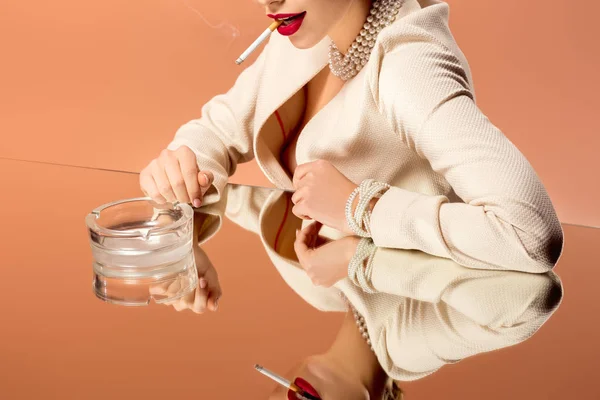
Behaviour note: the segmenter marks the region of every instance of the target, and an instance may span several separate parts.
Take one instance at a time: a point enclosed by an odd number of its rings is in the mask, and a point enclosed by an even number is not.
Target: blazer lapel
[[[282,127],[277,117],[274,113],[309,82],[312,78],[328,64],[328,51],[330,40],[326,37],[317,45],[309,49],[301,50],[294,47],[290,42],[288,38],[275,34],[270,44],[271,48],[266,58],[264,70],[259,87],[254,125],[254,151],[257,162],[269,180],[277,187],[289,190],[293,189],[292,182],[282,165],[279,156],[280,150],[288,132],[282,131]]]
[[[274,33],[269,44],[270,48],[266,56],[265,65],[259,87],[254,124],[254,153],[258,164],[269,180],[277,187],[289,190],[293,189],[292,182],[282,165],[279,154],[290,128],[281,126],[280,122],[274,113],[279,109],[295,94],[300,90],[318,73],[328,64],[328,56],[330,40],[327,36],[313,48],[301,50],[294,47],[288,38]],[[401,18],[421,8],[419,0],[405,0],[397,18]]]

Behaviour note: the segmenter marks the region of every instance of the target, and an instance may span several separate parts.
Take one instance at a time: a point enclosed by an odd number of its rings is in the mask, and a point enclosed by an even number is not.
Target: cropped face
[[[296,47],[301,49],[305,49],[313,47],[326,37],[329,33],[343,18],[352,3],[357,0],[257,0],[265,9],[265,13],[271,18],[278,20],[284,20],[283,24],[278,28],[278,32],[284,36],[288,36],[292,44]]]
[[[341,399],[350,400],[369,400],[369,394],[357,381],[347,378],[343,371],[337,370],[330,365],[323,359],[316,356],[307,359],[297,365],[284,376],[291,381],[301,378],[300,380],[296,381],[299,386],[312,394],[316,394],[323,400],[337,400]],[[298,398],[281,385],[273,391],[267,400],[295,400]]]

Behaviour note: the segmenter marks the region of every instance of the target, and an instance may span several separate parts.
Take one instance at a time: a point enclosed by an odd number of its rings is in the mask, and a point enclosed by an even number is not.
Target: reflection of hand
[[[293,182],[295,191],[292,197],[292,201],[295,205],[291,211],[300,218],[316,220],[330,227],[345,233],[354,234],[346,221],[345,212],[346,201],[357,185],[351,181],[329,162],[324,160],[318,160],[300,165],[296,168],[293,178]]]
[[[195,290],[176,300],[161,304],[172,305],[175,310],[182,311],[189,309],[198,314],[202,314],[207,308],[213,311],[217,311],[218,305],[218,301],[222,295],[217,272],[204,251],[198,245],[194,245],[194,254],[197,272],[198,272],[198,284]],[[152,295],[158,295],[173,294],[182,289],[180,279],[165,286],[158,285],[150,289]]]
[[[348,276],[348,266],[357,248],[360,238],[355,236],[350,236],[332,241],[326,241],[321,237],[318,234],[322,226],[320,222],[314,222],[303,229],[298,231],[294,247],[300,263],[302,267],[315,285],[320,286],[329,287]]]

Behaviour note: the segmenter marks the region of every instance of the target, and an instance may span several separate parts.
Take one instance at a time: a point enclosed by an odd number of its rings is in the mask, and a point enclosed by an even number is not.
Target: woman
[[[452,260],[471,268],[521,270],[537,273],[548,271],[555,265],[562,250],[562,229],[546,191],[527,160],[476,106],[470,70],[448,27],[448,4],[434,0],[390,0],[381,20],[394,22],[377,32],[381,26],[364,28],[364,21],[380,11],[379,4],[366,0],[263,0],[267,14],[299,13],[301,25],[290,37],[275,33],[254,64],[242,73],[230,91],[211,100],[203,108],[201,118],[181,126],[169,148],[141,172],[141,189],[158,202],[178,200],[201,204],[203,190],[218,197],[237,164],[255,158],[264,173],[277,187],[295,190],[293,213],[301,217],[313,219],[350,236],[356,233],[345,216],[345,207],[351,193],[363,180],[372,179],[392,186],[371,194],[369,232],[376,246],[419,250]],[[338,76],[340,64],[336,57],[337,49],[346,54],[357,75]],[[370,57],[363,67],[361,59],[345,51],[357,47]]]
[[[139,181],[144,192],[158,202],[180,200],[197,205],[218,201],[237,164],[255,158],[268,179],[279,188],[294,190],[291,208],[289,202],[278,202],[267,218],[280,218],[281,228],[263,233],[267,251],[287,282],[310,303],[321,310],[340,311],[346,309],[337,292],[341,290],[354,306],[373,304],[377,292],[395,293],[399,269],[386,261],[377,248],[417,250],[476,269],[545,273],[553,268],[562,252],[563,232],[548,194],[528,161],[477,107],[469,65],[448,28],[449,5],[435,0],[388,0],[384,2],[365,0],[260,0],[272,18],[291,17],[270,40],[254,64],[243,71],[228,93],[215,97],[203,107],[201,118],[183,125],[165,151],[142,171]],[[314,249],[303,239],[318,232],[332,240]],[[341,289],[350,280],[360,293]],[[287,214],[291,213],[305,220],[302,226]],[[265,221],[267,231],[274,221]],[[296,241],[297,228],[303,229]]]

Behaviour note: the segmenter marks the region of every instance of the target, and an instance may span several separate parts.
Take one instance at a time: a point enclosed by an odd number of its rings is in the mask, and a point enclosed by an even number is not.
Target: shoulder
[[[372,55],[372,82],[377,86],[379,79],[392,79],[398,83],[409,83],[409,79],[419,85],[431,83],[433,78],[450,73],[457,83],[467,89],[472,90],[472,78],[468,62],[450,30],[449,21],[450,7],[447,3],[436,0],[405,0],[399,16],[395,22],[381,31],[377,39]]]
[[[437,45],[453,52],[459,47],[450,29],[449,22],[450,7],[447,3],[436,0],[405,0],[403,4],[399,15],[395,22],[381,31],[377,39],[377,47],[384,55],[398,51],[403,45],[414,43],[421,43]]]
[[[368,66],[367,79],[375,101],[382,112],[390,117],[412,118],[417,125],[423,121],[431,111],[437,108],[447,100],[458,95],[466,95],[475,100],[470,70],[466,59],[452,35],[449,25],[449,4],[434,0],[405,0],[400,13],[395,22],[381,31],[376,41]]]
[[[446,2],[435,0],[404,0],[398,15],[394,23],[382,31],[378,40],[389,46],[394,46],[394,36],[398,35],[413,34],[420,38],[438,38],[442,39],[450,34],[449,23],[450,6]]]

